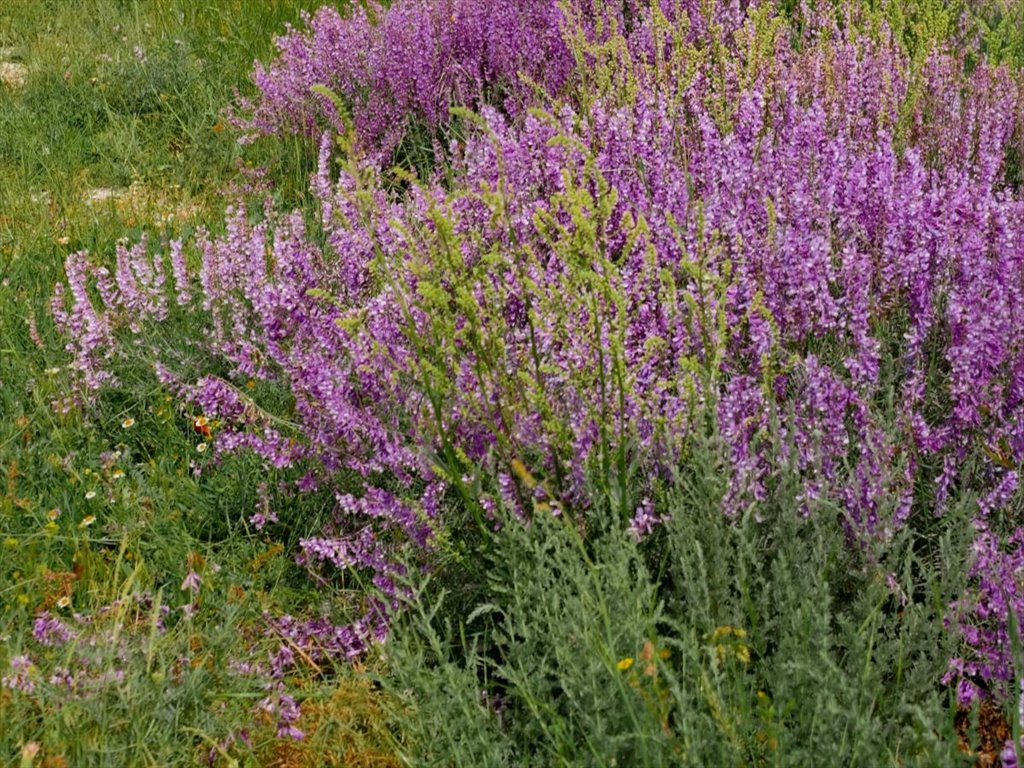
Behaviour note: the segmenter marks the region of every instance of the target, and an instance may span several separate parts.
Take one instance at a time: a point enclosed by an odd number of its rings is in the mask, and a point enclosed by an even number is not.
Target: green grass
[[[72,615],[115,605],[94,631],[41,657],[32,698],[0,693],[0,766],[22,765],[23,750],[40,746],[36,765],[192,765],[215,748],[246,766],[291,759],[293,765],[339,764],[347,749],[354,763],[381,750],[383,722],[362,722],[380,703],[356,676],[303,666],[290,683],[311,736],[300,749],[276,738],[273,723],[253,716],[253,705],[266,695],[261,678],[240,676],[228,670],[231,659],[264,659],[277,646],[260,635],[261,614],[303,611],[343,618],[347,595],[315,591],[290,556],[298,537],[315,528],[325,502],[315,498],[289,506],[276,539],[255,532],[246,521],[256,508],[258,487],[278,482],[252,460],[232,459],[216,467],[191,427],[191,417],[137,368],[122,369],[125,387],[88,410],[61,416],[51,405],[68,394],[67,360],[46,308],[67,254],[80,248],[109,260],[119,239],[149,235],[156,244],[204,225],[220,227],[226,191],[239,180],[239,165],[268,167],[278,202],[289,205],[303,200],[311,155],[303,141],[264,142],[243,150],[222,117],[236,87],[245,91],[253,60],[270,56],[273,36],[317,3],[311,0],[178,0],[142,2],[123,0],[7,0],[0,5],[0,58],[26,67],[24,87],[0,87],[0,670],[27,648],[36,612],[46,608],[73,625]],[[86,663],[121,679],[92,684],[96,691],[75,699],[46,681],[55,669]],[[205,563],[198,608],[191,620],[178,619],[190,596],[179,588],[190,566]],[[224,739],[247,727],[252,745],[228,746]],[[155,630],[162,606],[172,608],[166,633]],[[40,346],[30,336],[29,321],[38,326]]]

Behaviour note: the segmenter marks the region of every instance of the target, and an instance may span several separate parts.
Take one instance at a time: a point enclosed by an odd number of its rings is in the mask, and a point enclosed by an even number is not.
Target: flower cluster
[[[127,667],[146,656],[148,646],[153,640],[153,633],[165,633],[165,621],[171,612],[170,606],[157,603],[151,595],[142,593],[107,604],[91,614],[73,613],[62,618],[45,609],[37,614],[33,622],[32,645],[9,659],[9,671],[0,678],[0,688],[39,698],[51,696],[86,700],[99,697],[112,686],[124,681]],[[183,669],[190,660],[184,659],[179,662]]]
[[[371,3],[354,5],[343,13],[329,5],[305,16],[302,29],[290,28],[276,40],[277,56],[269,65],[257,64],[252,76],[257,93],[252,99],[239,95],[231,110],[231,121],[244,132],[245,142],[264,136],[298,133],[315,136],[326,126],[342,132],[353,127],[366,154],[380,163],[412,132],[422,129],[435,155],[447,151],[441,140],[451,119],[450,108],[492,105],[510,115],[520,115],[536,103],[539,94],[561,94],[602,56],[596,49],[583,53],[573,42],[606,44],[618,35],[627,35],[631,48],[652,54],[662,40],[651,30],[649,3],[644,0],[405,0],[380,9]],[[686,21],[674,30],[689,40],[705,40],[733,32],[745,19],[739,3],[704,4],[696,0],[663,0],[655,5],[658,16]]]
[[[269,66],[258,65],[252,77],[259,94],[254,100],[239,98],[233,118],[251,137],[286,132],[316,132],[326,124],[343,130],[346,117],[327,93],[313,91],[314,86],[324,86],[343,98],[357,132],[368,148],[385,156],[399,144],[404,134],[419,124],[433,132],[449,120],[449,108],[456,105],[478,105],[493,99],[514,109],[529,98],[530,88],[520,74],[548,89],[559,89],[569,77],[573,62],[560,33],[561,14],[557,2],[489,0],[411,0],[380,11],[356,3],[346,16],[328,5],[305,19],[305,29],[292,29],[277,40],[278,56]]]

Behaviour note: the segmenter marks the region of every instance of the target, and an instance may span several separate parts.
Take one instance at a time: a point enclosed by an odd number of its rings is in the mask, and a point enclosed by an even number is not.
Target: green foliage
[[[406,759],[415,765],[563,765],[664,764],[670,741],[662,732],[659,708],[616,667],[620,659],[640,653],[646,640],[655,637],[658,612],[653,587],[637,550],[617,532],[586,543],[567,520],[541,515],[528,528],[513,520],[495,536],[487,584],[479,584],[479,602],[465,620],[445,614],[445,604],[428,588],[415,602],[415,614],[402,622],[387,650],[392,672],[383,682],[406,694],[409,708],[402,730],[411,736]]]
[[[417,595],[415,614],[402,621],[386,651],[392,672],[383,681],[407,701],[405,759],[414,765],[851,765],[954,765],[968,762],[958,751],[948,694],[935,687],[957,642],[941,626],[946,605],[964,590],[966,565],[960,553],[969,537],[969,505],[952,510],[926,547],[911,530],[884,545],[853,547],[838,510],[818,509],[806,517],[797,513],[796,484],[782,483],[772,498],[752,506],[741,520],[722,515],[721,453],[711,441],[696,448],[663,499],[672,517],[655,537],[639,545],[619,530],[593,521],[582,529],[563,518],[537,515],[527,526],[512,518],[493,537],[485,583],[478,583],[470,612],[445,610],[449,599],[428,582]]]
[[[884,24],[916,64],[922,63],[937,44],[947,41],[964,42],[966,49],[977,42],[980,53],[994,63],[1005,63],[1014,67],[1024,65],[1024,5],[1014,0],[868,0],[856,3],[845,3],[834,0],[813,0],[809,3],[782,0],[778,6],[785,16],[792,20],[798,31],[805,22],[804,11],[829,10],[839,26],[851,25],[871,36],[880,35]]]

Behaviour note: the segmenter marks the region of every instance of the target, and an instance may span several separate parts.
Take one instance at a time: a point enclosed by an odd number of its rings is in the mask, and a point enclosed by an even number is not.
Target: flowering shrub
[[[1001,688],[1017,674],[1009,655],[1008,614],[1024,602],[996,520],[1015,500],[1024,442],[1024,203],[1010,171],[1021,150],[1022,86],[1005,70],[936,48],[918,69],[884,30],[875,38],[842,31],[824,18],[797,48],[772,8],[721,4],[705,16],[684,4],[619,14],[618,25],[602,25],[581,5],[579,35],[554,5],[506,3],[486,25],[489,4],[398,2],[374,28],[364,12],[345,19],[326,9],[280,41],[281,59],[256,75],[262,94],[245,125],[260,132],[343,124],[330,99],[309,95],[312,84],[327,83],[351,107],[356,136],[336,158],[325,134],[312,187],[320,207],[315,233],[301,215],[229,209],[225,235],[198,234],[199,273],[186,270],[182,243],[172,245],[168,266],[141,247],[120,250],[113,274],[78,252],[67,259],[70,306],[59,295],[54,314],[67,331],[84,393],[115,382],[111,361],[128,349],[124,337],[164,318],[173,303],[204,319],[205,344],[233,373],[186,380],[175,349],[158,349],[160,379],[225,427],[215,439],[219,451],[252,450],[276,467],[296,467],[301,489],[334,488],[334,523],[301,543],[303,561],[367,574],[375,587],[352,627],[288,627],[298,645],[354,655],[384,631],[385,608],[407,597],[399,585],[410,563],[421,564],[467,519],[488,526],[499,504],[528,516],[548,512],[616,522],[642,536],[658,524],[656,500],[696,434],[718,431],[728,460],[727,515],[767,497],[785,470],[796,468],[804,514],[841,509],[852,545],[884,541],[915,516],[942,514],[952,493],[979,494],[978,591],[953,613],[969,649],[949,672],[964,698]],[[447,177],[397,193],[382,180],[378,159],[416,119],[436,128],[453,104],[472,104]],[[287,415],[267,413],[230,378],[272,379],[288,389],[295,405]],[[517,72],[545,82],[558,96],[527,112],[531,92]],[[484,97],[500,80],[508,102]]]
[[[520,115],[535,102],[538,93],[557,94],[584,75],[601,53],[582,51],[579,42],[606,44],[618,34],[628,34],[632,47],[652,48],[651,28],[640,21],[648,14],[647,3],[636,0],[574,0],[515,0],[508,2],[469,0],[406,0],[378,10],[373,3],[362,3],[343,14],[329,5],[304,18],[304,29],[291,28],[276,41],[279,55],[270,65],[257,64],[252,79],[258,93],[252,98],[239,96],[231,112],[232,122],[243,131],[246,142],[260,137],[300,132],[314,137],[326,127],[342,132],[353,126],[364,151],[376,162],[384,162],[409,134],[423,128],[432,151],[439,156],[447,150],[443,139],[452,107],[492,105],[509,115]],[[677,29],[689,39],[707,40],[733,31],[744,19],[737,4],[722,4],[710,11],[695,0],[662,2],[662,13],[687,18],[686,27]]]
[[[236,121],[252,136],[294,131],[314,133],[326,124],[343,130],[345,119],[329,96],[313,92],[313,86],[326,86],[345,98],[360,136],[366,146],[385,155],[399,144],[403,135],[418,123],[433,131],[448,120],[448,107],[458,104],[480,104],[492,98],[513,109],[529,97],[529,86],[518,77],[521,73],[547,88],[558,89],[567,81],[573,62],[559,32],[561,16],[557,2],[485,2],[413,0],[379,12],[361,5],[345,17],[328,5],[306,19],[305,30],[290,30],[276,41],[280,56],[267,67],[258,65],[252,78],[259,92],[257,100],[239,99]]]

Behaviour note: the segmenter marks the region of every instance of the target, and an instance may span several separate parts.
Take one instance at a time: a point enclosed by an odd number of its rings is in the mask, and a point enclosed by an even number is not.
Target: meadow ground
[[[50,404],[67,393],[66,355],[46,308],[67,254],[80,248],[111,255],[121,238],[186,236],[203,223],[219,227],[227,188],[239,181],[240,162],[270,167],[277,200],[295,203],[305,194],[310,152],[296,141],[243,152],[222,119],[235,87],[245,88],[254,59],[269,55],[273,37],[313,2],[250,0],[149,2],[9,0],[0,7],[0,463],[4,467],[0,507],[0,651],[5,666],[26,647],[36,613],[46,607],[66,617],[114,605],[110,622],[137,636],[125,647],[106,636],[92,648],[63,649],[53,663],[69,668],[85,653],[97,669],[124,668],[123,684],[103,686],[103,693],[74,704],[49,696],[41,708],[15,706],[8,691],[0,694],[0,765],[20,765],[22,751],[40,749],[35,765],[191,765],[238,724],[249,724],[257,764],[268,764],[275,740],[272,724],[252,720],[252,706],[267,695],[259,685],[226,685],[229,661],[242,655],[245,627],[257,624],[264,609],[282,614],[327,600],[296,573],[285,550],[289,542],[272,542],[246,526],[254,496],[244,473],[200,473],[202,439],[188,415],[153,391],[135,392],[90,417],[56,414]],[[347,697],[333,684],[311,688],[310,711],[320,705],[323,732],[359,731],[360,687]],[[188,604],[180,585],[194,562],[218,568],[192,618],[168,633],[150,634],[162,607]],[[148,594],[146,607],[128,606],[143,591]],[[165,697],[166,679],[176,679],[173,697]],[[359,747],[340,738],[333,750]],[[349,715],[334,722],[333,706]],[[297,746],[289,764],[302,764]],[[323,755],[305,764],[322,765]]]

